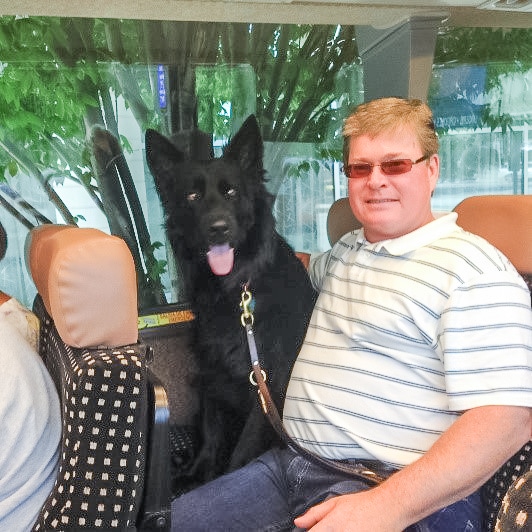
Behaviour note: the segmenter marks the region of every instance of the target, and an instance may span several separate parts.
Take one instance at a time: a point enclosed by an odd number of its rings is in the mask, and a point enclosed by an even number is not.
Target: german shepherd
[[[241,296],[245,286],[252,295],[253,326],[261,365],[267,372],[267,380],[273,400],[281,413],[289,375],[305,334],[316,296],[304,267],[287,243],[276,231],[272,212],[273,196],[266,190],[263,163],[263,143],[256,118],[252,114],[225,147],[222,157],[198,161],[190,160],[167,138],[152,130],[146,132],[146,156],[165,214],[167,235],[176,259],[183,269],[192,309],[196,317],[194,346],[199,372],[195,385],[201,405],[198,422],[201,445],[187,473],[194,484],[199,484],[241,466],[279,442],[260,406],[256,389],[250,381],[251,364],[245,330],[241,322]]]

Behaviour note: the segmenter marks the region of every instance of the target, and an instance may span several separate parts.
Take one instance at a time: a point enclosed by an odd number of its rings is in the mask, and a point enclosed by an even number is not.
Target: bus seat
[[[501,250],[515,266],[530,287],[532,286],[532,195],[494,195],[492,196],[475,196],[464,199],[454,210],[458,215],[457,223],[467,231],[480,235]],[[484,506],[483,531],[492,532],[504,497],[513,482],[527,471],[532,470],[532,441],[528,441],[483,487],[482,492]],[[351,211],[348,198],[340,198],[331,205],[327,220],[327,232],[331,246],[343,235],[352,230],[359,228],[360,224]]]
[[[520,273],[528,277],[532,276],[532,195],[488,195],[484,196],[472,196],[465,199],[454,208],[458,215],[457,223],[467,231],[480,235],[491,243],[506,255]]]
[[[72,226],[49,224],[30,230],[26,244],[26,262],[37,289],[33,309],[41,325],[39,352],[54,380],[60,397],[63,427],[58,472],[54,488],[43,506],[32,531],[121,530],[125,531],[170,530],[170,500],[167,470],[168,450],[168,408],[165,390],[153,376],[148,366],[150,352],[146,345],[138,342],[137,286],[133,259],[124,241],[95,229],[83,229]]]
[[[361,227],[361,223],[356,218],[351,209],[348,198],[344,197],[336,200],[330,207],[327,218],[327,233],[330,245],[332,246],[345,234]]]
[[[456,206],[454,211],[458,213],[457,223],[467,231],[482,236],[506,255],[523,277],[530,288],[532,284],[532,195],[488,195],[484,196],[472,196],[465,199]],[[513,482],[527,471],[532,470],[532,441],[530,441],[504,465],[483,487],[484,511],[484,529],[489,532],[493,530],[504,498]]]

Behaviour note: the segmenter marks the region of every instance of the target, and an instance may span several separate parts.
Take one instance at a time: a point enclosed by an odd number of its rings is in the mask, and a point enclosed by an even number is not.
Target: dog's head
[[[172,246],[176,252],[184,252],[188,258],[195,260],[207,260],[214,275],[226,275],[232,272],[235,254],[251,254],[257,239],[264,238],[264,231],[273,229],[273,218],[271,214],[271,196],[264,187],[263,146],[257,121],[252,114],[226,146],[222,157],[200,161],[187,160],[182,152],[165,137],[153,130],[146,131],[146,153],[147,161],[165,212],[167,232]]]

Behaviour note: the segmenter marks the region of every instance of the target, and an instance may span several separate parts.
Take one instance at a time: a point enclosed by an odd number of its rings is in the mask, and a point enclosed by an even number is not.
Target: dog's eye
[[[225,193],[228,198],[231,198],[236,196],[237,194],[237,192],[235,188],[229,188]]]
[[[201,199],[201,194],[198,192],[192,192],[187,195],[187,201],[192,202],[199,201],[197,200]]]

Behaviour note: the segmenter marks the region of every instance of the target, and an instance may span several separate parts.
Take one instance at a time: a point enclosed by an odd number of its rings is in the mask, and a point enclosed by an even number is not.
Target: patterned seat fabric
[[[483,530],[490,531],[495,530],[496,521],[504,499],[510,487],[518,478],[528,471],[532,471],[532,442],[528,442],[525,446],[506,463],[484,486],[482,491],[484,507],[484,521]]]
[[[153,350],[144,343],[139,343],[136,272],[131,253],[123,240],[95,229],[49,224],[31,229],[26,244],[26,260],[38,293],[34,302],[34,311],[41,323],[39,352],[56,384],[62,410],[62,436],[58,471],[54,487],[41,509],[34,531],[119,531],[168,530],[170,523],[170,498],[168,464],[168,403],[165,391],[147,366]]]
[[[63,425],[60,461],[60,468],[54,489],[42,509],[33,531],[96,529],[101,530],[136,530],[135,524],[142,498],[146,448],[147,405],[146,396],[146,369],[142,345],[127,346],[114,349],[75,349],[63,343],[39,296],[34,303],[34,311],[41,321],[40,353],[54,379],[61,398]]]
[[[495,528],[495,532],[516,532],[520,531],[524,532],[532,528],[532,468],[513,483],[504,498],[502,506],[499,512]]]

